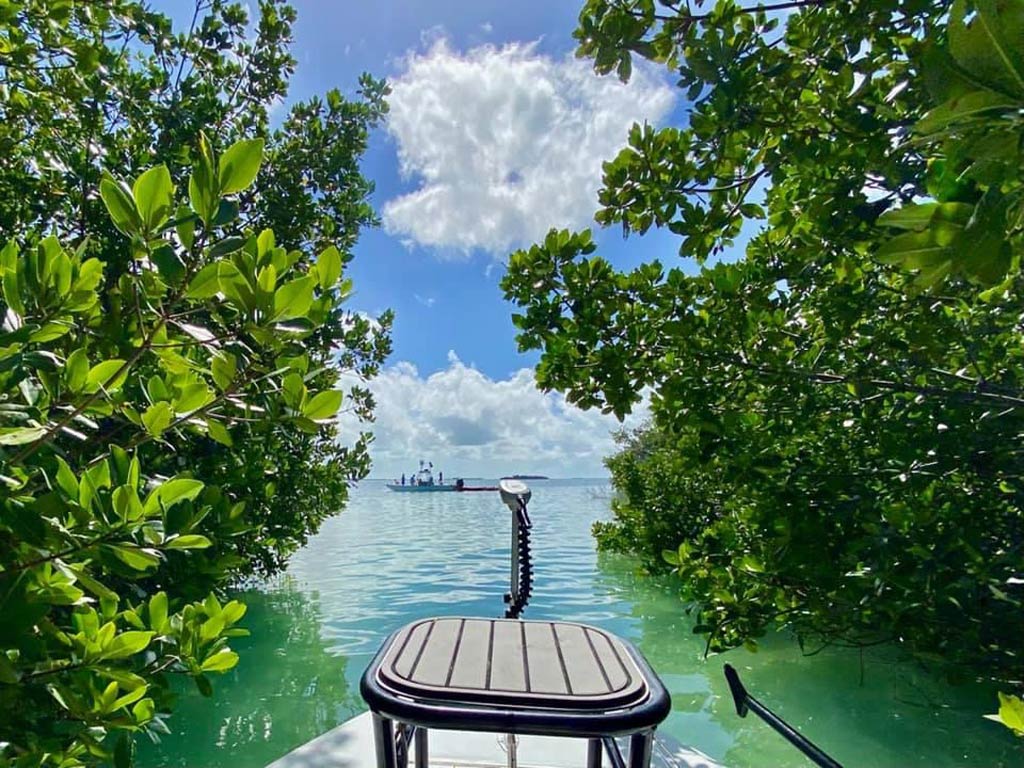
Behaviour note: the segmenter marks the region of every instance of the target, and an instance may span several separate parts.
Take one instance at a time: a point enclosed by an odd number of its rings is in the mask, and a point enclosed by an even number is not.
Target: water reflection
[[[500,616],[508,578],[509,513],[492,494],[395,494],[369,482],[358,489],[345,513],[330,520],[290,564],[289,578],[245,594],[253,637],[239,647],[243,659],[237,671],[215,683],[216,697],[207,701],[188,689],[172,722],[184,732],[166,738],[162,746],[145,750],[140,766],[260,767],[365,709],[357,694],[358,678],[385,635],[407,622],[433,615]],[[991,688],[954,688],[888,652],[874,651],[862,657],[855,651],[831,650],[808,659],[787,637],[767,638],[756,655],[742,650],[704,660],[704,640],[692,634],[674,583],[638,577],[631,560],[596,555],[590,529],[593,520],[608,517],[607,499],[586,482],[554,481],[535,485],[530,510],[534,525],[536,589],[525,616],[593,623],[636,642],[666,683],[674,708],[662,729],[728,765],[803,768],[808,763],[762,722],[736,717],[720,667],[726,659],[736,666],[753,693],[849,766],[1022,766],[1021,746],[1007,730],[980,718],[995,700]]]
[[[209,700],[201,697],[191,685],[184,686],[169,725],[176,732],[157,745],[140,744],[140,766],[201,766],[205,768],[261,766],[356,714],[362,707],[346,680],[347,657],[332,653],[321,635],[323,619],[317,593],[304,593],[292,578],[285,577],[261,590],[248,590],[238,596],[249,606],[243,624],[253,629],[252,637],[236,639],[232,645],[240,654],[240,663],[233,672],[214,678],[215,696]]]

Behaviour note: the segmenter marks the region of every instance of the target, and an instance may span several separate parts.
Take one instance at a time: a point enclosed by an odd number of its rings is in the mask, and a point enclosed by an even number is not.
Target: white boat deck
[[[298,748],[266,768],[376,768],[371,714],[364,713]],[[506,768],[507,760],[504,735],[489,733],[431,730],[429,734],[431,768]],[[517,761],[518,768],[583,768],[586,764],[586,740],[535,736],[518,736]],[[651,768],[724,768],[719,764],[697,750],[686,748],[667,735],[659,734],[655,739]],[[414,749],[410,749],[410,767],[413,763]],[[610,765],[606,757],[604,765]]]

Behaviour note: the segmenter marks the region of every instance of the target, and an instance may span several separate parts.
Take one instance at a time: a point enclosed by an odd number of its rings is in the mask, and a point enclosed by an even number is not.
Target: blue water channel
[[[494,493],[400,494],[387,491],[381,482],[367,481],[355,490],[347,510],[333,519],[294,558],[285,576],[242,594],[250,609],[244,621],[253,636],[234,643],[242,658],[236,670],[214,680],[215,696],[206,700],[185,684],[171,726],[174,732],[155,745],[140,744],[140,766],[257,768],[366,709],[358,694],[358,678],[385,635],[407,622],[432,615],[501,616],[508,578],[510,514]],[[610,487],[602,480],[533,481],[535,592],[524,618],[555,618],[592,623],[634,641],[664,680],[672,695],[673,711],[663,727],[681,741],[733,766],[807,766],[808,762],[758,720],[737,718],[721,670],[725,660],[737,667],[752,692],[849,767],[918,766],[1024,766],[1024,745],[1005,729],[980,717],[995,708],[995,690],[984,685],[953,686],[891,649],[829,650],[805,657],[790,637],[767,637],[756,654],[742,649],[707,658],[671,580],[643,577],[628,557],[598,555],[589,529],[596,519],[609,519]]]

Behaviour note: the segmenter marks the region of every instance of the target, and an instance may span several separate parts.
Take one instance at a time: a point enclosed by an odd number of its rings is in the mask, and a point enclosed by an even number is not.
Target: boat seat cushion
[[[481,726],[490,711],[505,726],[517,712],[538,715],[525,719],[540,722],[546,715],[553,725],[587,722],[587,731],[601,732],[601,723],[606,720],[609,732],[621,729],[625,712],[629,731],[656,726],[669,712],[669,700],[663,686],[639,652],[624,640],[593,626],[564,622],[445,617],[420,620],[403,627],[388,639],[363,678],[363,694],[371,709],[399,717],[406,708],[404,720],[435,726],[437,722],[449,722],[452,728]],[[459,712],[468,710],[468,716],[460,718]]]

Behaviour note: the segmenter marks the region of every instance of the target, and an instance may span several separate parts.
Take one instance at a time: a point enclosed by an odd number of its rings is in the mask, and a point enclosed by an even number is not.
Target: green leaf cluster
[[[366,420],[374,403],[365,387],[341,388],[343,370],[372,378],[389,351],[390,312],[375,321],[344,308],[352,286],[344,272],[360,230],[377,220],[366,199],[372,187],[357,167],[371,128],[384,112],[385,85],[366,76],[352,100],[335,93],[296,104],[280,128],[270,129],[267,107],[284,96],[294,62],[288,52],[295,12],[279,0],[261,1],[252,24],[240,4],[198,2],[192,29],[173,29],[168,18],[133,0],[88,4],[25,0],[0,11],[0,138],[6,157],[0,168],[0,590],[0,766],[130,765],[136,738],[173,728],[172,677],[185,676],[210,695],[214,678],[238,662],[229,640],[242,635],[243,605],[226,597],[236,579],[278,571],[327,517],[344,507],[349,482],[369,472],[366,433],[339,440],[334,417],[342,406]]]
[[[595,527],[600,546],[639,554],[650,567],[680,574],[684,597],[711,651],[752,643],[770,629],[790,629],[804,646],[890,642],[955,678],[979,676],[1019,686],[1024,598],[1024,358],[1020,208],[1022,200],[1020,53],[1024,48],[1024,4],[1017,0],[865,0],[787,3],[784,17],[763,4],[735,2],[682,3],[587,0],[579,17],[578,48],[600,71],[629,76],[633,56],[665,65],[686,94],[683,126],[634,125],[621,152],[605,164],[597,222],[637,234],[656,227],[677,234],[682,265],[652,262],[622,271],[597,253],[588,233],[552,232],[543,242],[512,254],[503,283],[522,350],[541,350],[537,381],[575,403],[623,416],[646,398],[653,418],[645,429],[621,435],[620,451],[607,461],[617,490],[614,521]]]

